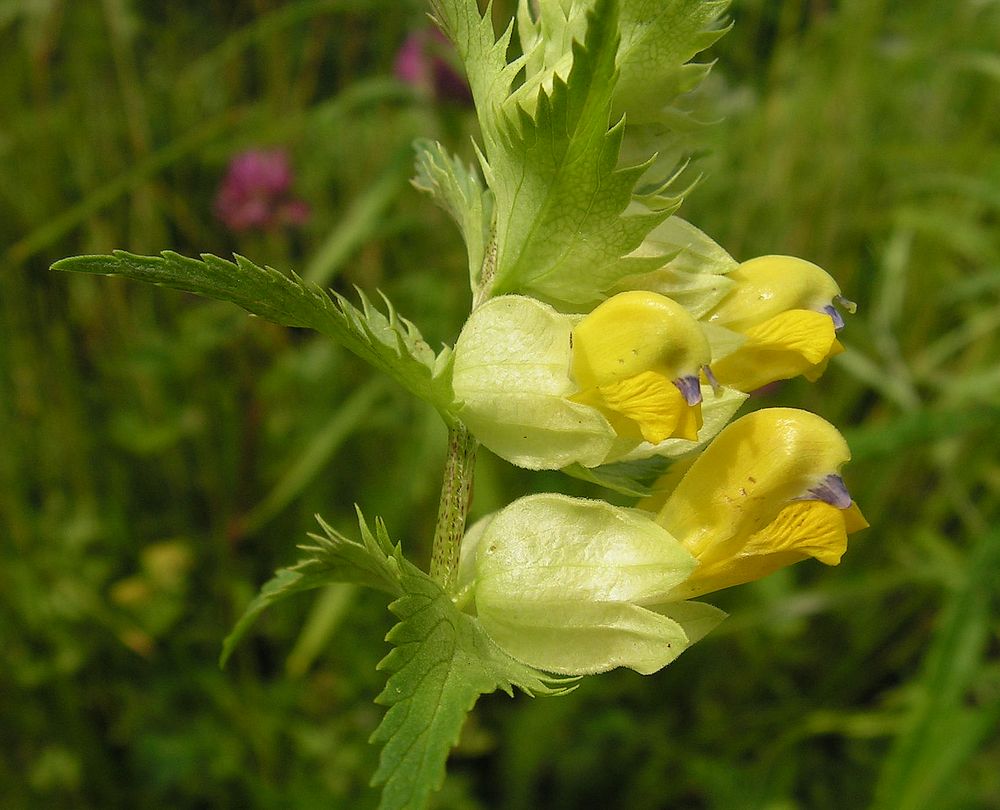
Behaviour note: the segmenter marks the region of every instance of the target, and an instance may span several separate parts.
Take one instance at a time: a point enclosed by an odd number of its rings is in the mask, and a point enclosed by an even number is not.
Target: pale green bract
[[[577,463],[590,467],[605,461],[615,442],[616,434],[607,420],[597,409],[567,399],[576,390],[569,374],[571,359],[571,334],[575,319],[541,302],[521,296],[504,296],[488,301],[471,314],[457,342],[452,381],[458,404],[457,415],[486,447],[512,463],[532,469],[553,469]]]
[[[641,510],[619,508],[604,502],[544,493],[519,499],[487,520],[464,546],[465,572],[475,571],[473,591],[478,618],[491,638],[516,659],[545,671],[569,675],[591,674],[625,666],[647,675],[665,666],[724,619],[725,613],[705,603],[671,601],[668,594],[693,572],[697,562],[681,544]]]
[[[491,234],[493,211],[493,194],[484,187],[472,168],[463,164],[461,160],[449,155],[440,143],[422,140],[418,140],[414,145],[417,153],[416,166],[417,175],[412,181],[415,187],[430,194],[439,205],[451,215],[459,227],[467,248],[471,287],[475,289],[480,286],[480,275]]]
[[[716,24],[728,5],[728,0],[632,0],[620,4],[619,25],[621,40],[617,55],[620,76],[614,91],[613,117],[626,116],[629,125],[661,122],[677,96],[693,89],[707,73],[711,65],[691,63],[690,59],[719,39],[729,29]],[[586,30],[586,16],[595,5],[595,0],[550,0],[537,4],[536,15],[529,0],[520,0],[518,8],[518,33],[525,59],[525,82],[515,95],[522,100],[540,88],[550,88],[554,76],[567,77],[572,62],[571,49],[573,40],[582,41]]]
[[[647,272],[623,278],[610,290],[611,294],[631,290],[647,290],[668,296],[683,306],[694,318],[700,318],[713,309],[736,285],[725,276],[739,265],[725,250],[699,229],[677,216],[671,216],[651,231],[632,255],[644,257],[661,257],[662,265]]]

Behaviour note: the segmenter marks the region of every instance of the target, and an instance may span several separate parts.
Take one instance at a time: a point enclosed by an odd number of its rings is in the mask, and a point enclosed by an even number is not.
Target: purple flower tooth
[[[688,375],[671,381],[680,390],[686,402],[690,406],[694,406],[702,401],[701,391],[699,377],[696,375]]]
[[[841,476],[837,474],[829,474],[820,483],[808,490],[806,495],[802,496],[801,500],[818,500],[842,509],[848,508],[852,502],[851,496]]]
[[[823,311],[830,316],[833,321],[836,332],[844,328],[845,324],[844,319],[836,307],[831,304],[823,307]]]

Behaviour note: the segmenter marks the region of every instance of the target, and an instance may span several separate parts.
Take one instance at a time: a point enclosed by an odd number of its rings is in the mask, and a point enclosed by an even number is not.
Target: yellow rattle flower
[[[825,369],[829,358],[844,351],[835,334],[845,324],[834,304],[840,304],[849,312],[855,311],[855,305],[842,297],[838,286],[830,275],[812,263],[791,256],[764,256],[744,262],[726,277],[736,285],[705,318],[706,323],[741,333],[746,339],[738,349],[713,361],[711,369],[719,383],[745,391],[752,391],[774,381],[802,375],[811,380],[817,379]]]
[[[851,456],[845,440],[833,426],[814,414],[797,409],[775,408],[757,411],[740,418],[724,429],[691,465],[659,507],[656,521],[683,544],[698,562],[696,570],[670,594],[681,600],[757,579],[811,556],[828,565],[837,565],[847,546],[847,535],[868,525],[846,488],[838,470]],[[659,506],[656,499],[640,504],[647,509]]]
[[[638,291],[615,295],[586,315],[564,314],[544,303],[524,296],[506,295],[490,299],[472,313],[456,343],[452,382],[458,404],[455,413],[487,448],[513,463],[533,469],[558,469],[577,463],[589,468],[621,458],[647,441],[654,445],[671,438],[687,440],[684,452],[709,435],[698,435],[703,423],[699,370],[709,362],[711,351],[698,322],[677,303],[657,293]],[[740,396],[722,396],[711,404],[710,430],[717,431],[740,404]]]

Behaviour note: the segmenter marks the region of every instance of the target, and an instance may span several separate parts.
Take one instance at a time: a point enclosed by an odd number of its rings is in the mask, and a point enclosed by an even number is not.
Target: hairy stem
[[[474,285],[472,310],[476,309],[483,303],[490,298],[496,269],[497,251],[497,237],[494,225],[484,253],[484,257],[477,284]]]
[[[457,422],[449,428],[449,442],[433,545],[430,571],[431,577],[449,593],[453,591],[457,579],[460,548],[472,495],[475,460],[478,443],[461,422]]]

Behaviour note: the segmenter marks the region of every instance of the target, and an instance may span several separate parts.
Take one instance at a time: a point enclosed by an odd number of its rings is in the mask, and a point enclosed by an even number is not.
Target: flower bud
[[[813,381],[824,372],[828,359],[844,350],[835,333],[845,324],[834,303],[842,303],[852,312],[854,306],[841,297],[839,288],[830,275],[814,264],[790,256],[764,256],[745,262],[726,277],[736,285],[706,317],[707,323],[741,333],[746,341],[731,354],[715,358],[711,368],[720,383],[746,391],[754,390],[774,381],[802,375]]]
[[[657,522],[680,540],[698,562],[698,569],[671,594],[676,598],[687,598],[763,577],[779,568],[812,556],[829,565],[836,565],[846,548],[847,534],[868,526],[839,476],[840,467],[851,457],[846,443],[834,427],[816,415],[796,409],[774,408],[750,413],[727,426],[689,467],[659,510]]]
[[[565,674],[590,674],[624,665],[646,675],[663,667],[722,620],[724,613],[708,605],[670,601],[667,595],[687,578],[697,564],[684,547],[645,512],[559,495],[536,495],[522,498],[494,515],[477,533],[474,592],[476,610],[485,632],[514,658],[543,670]]]

